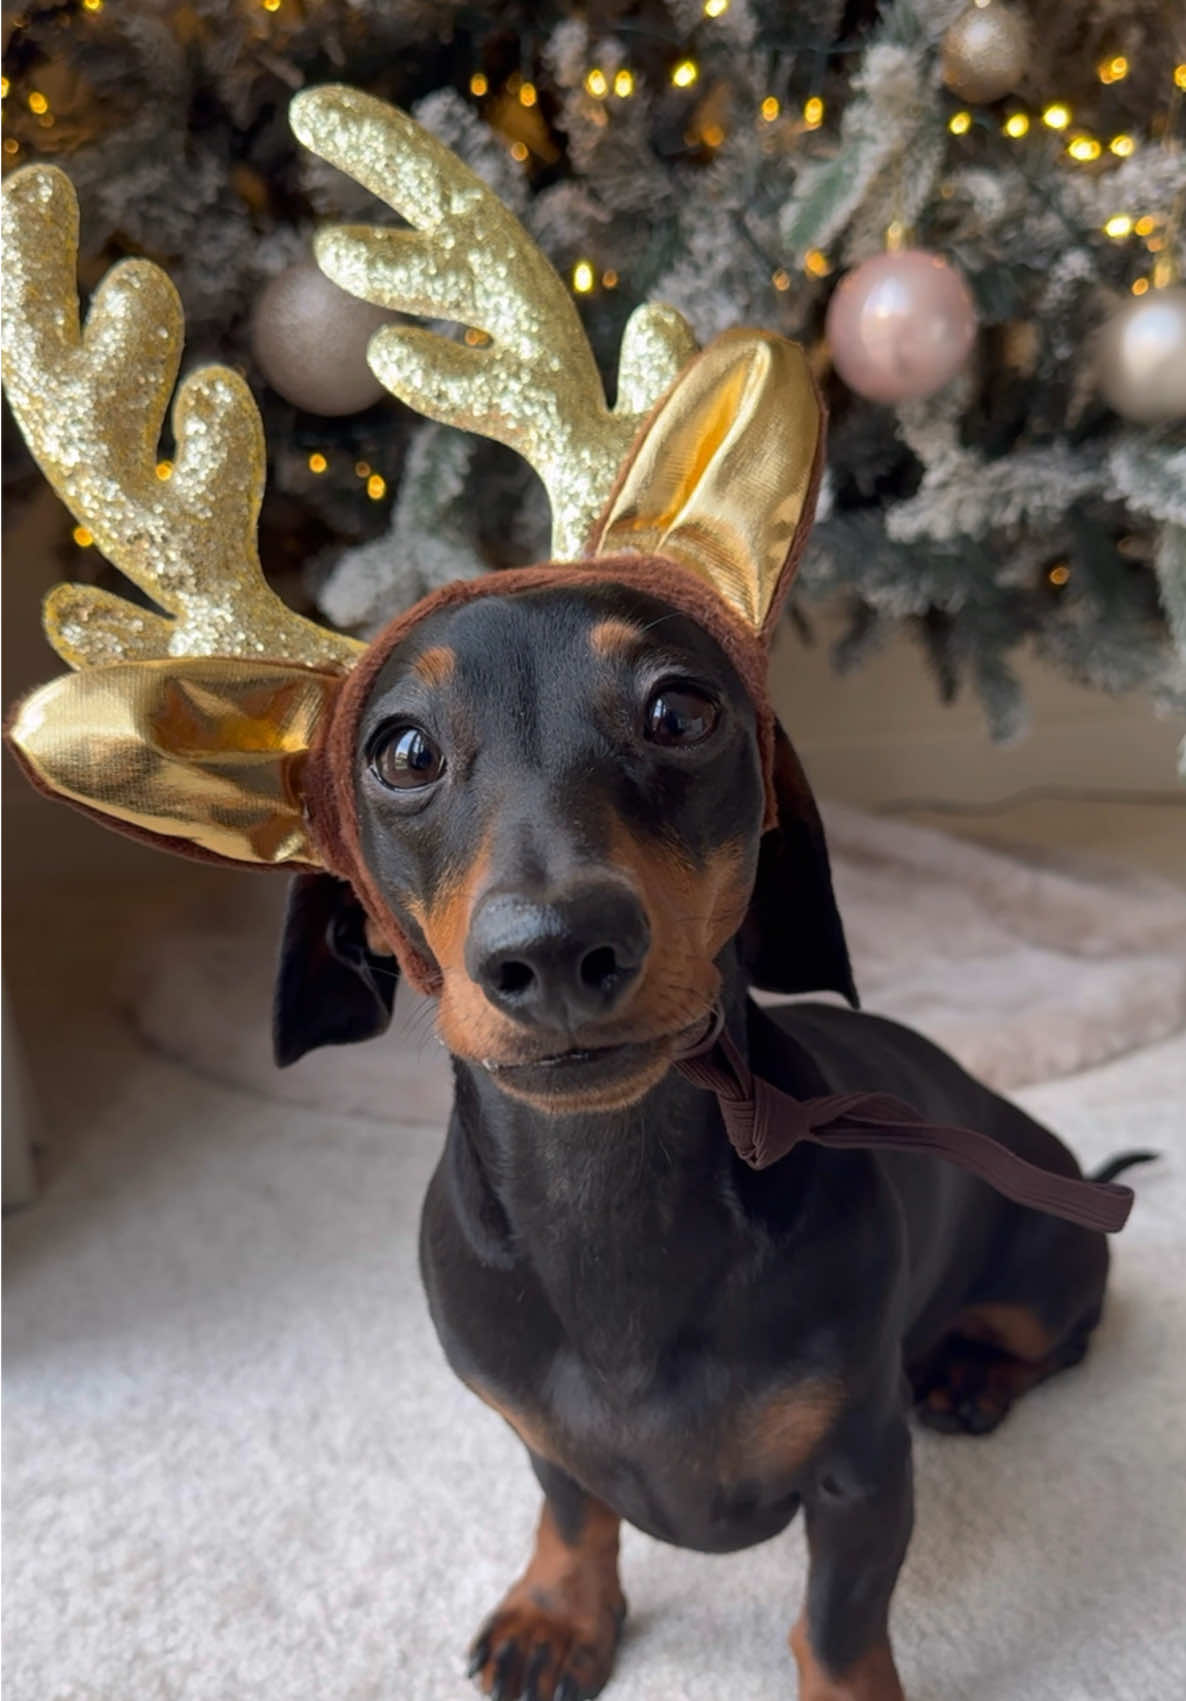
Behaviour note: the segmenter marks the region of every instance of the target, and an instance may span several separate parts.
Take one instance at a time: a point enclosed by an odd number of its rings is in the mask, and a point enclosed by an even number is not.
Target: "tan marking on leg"
[[[829,1673],[817,1659],[811,1647],[805,1614],[801,1614],[790,1633],[789,1642],[799,1671],[799,1701],[906,1701],[888,1640],[877,1643],[843,1673]]]
[[[987,1342],[1026,1361],[1033,1362],[1046,1357],[1055,1343],[1050,1332],[1030,1308],[1019,1304],[989,1302],[970,1306],[957,1317],[952,1333],[974,1340]]]
[[[546,1502],[538,1525],[535,1549],[528,1566],[480,1633],[475,1644],[478,1686],[488,1695],[501,1677],[504,1695],[519,1695],[530,1681],[540,1701],[551,1701],[563,1679],[580,1695],[597,1694],[611,1674],[626,1606],[618,1575],[619,1519],[605,1504],[589,1497],[581,1529],[573,1542],[565,1541]]]
[[[468,1380],[465,1385],[510,1426],[531,1452],[553,1464],[561,1465],[554,1440],[547,1432],[541,1420],[513,1408],[487,1388]]]
[[[814,1377],[751,1406],[740,1418],[729,1453],[736,1474],[763,1477],[791,1474],[805,1463],[832,1426],[844,1404],[845,1390],[841,1382],[831,1377]]]
[[[441,687],[447,684],[453,676],[456,664],[456,654],[450,647],[437,645],[424,650],[412,663],[412,672],[425,683],[433,687]]]
[[[607,618],[594,625],[589,632],[589,645],[596,656],[607,657],[629,651],[643,635],[641,629],[631,622],[618,618]]]

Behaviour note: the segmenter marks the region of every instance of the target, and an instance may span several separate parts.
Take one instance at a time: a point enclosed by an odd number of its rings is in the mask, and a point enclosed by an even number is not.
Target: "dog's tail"
[[[1091,1181],[1101,1183],[1109,1182],[1128,1168],[1153,1161],[1162,1156],[1160,1152],[1138,1149],[1119,1154],[1106,1161],[1088,1176]]]

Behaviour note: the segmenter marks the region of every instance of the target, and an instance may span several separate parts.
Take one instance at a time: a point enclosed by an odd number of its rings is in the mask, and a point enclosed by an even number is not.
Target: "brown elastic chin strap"
[[[965,1169],[1014,1202],[1093,1230],[1114,1233],[1124,1226],[1134,1200],[1131,1187],[1054,1174],[1022,1158],[988,1135],[965,1127],[925,1123],[910,1106],[889,1094],[859,1091],[800,1100],[753,1072],[725,1030],[719,1010],[707,1035],[678,1058],[676,1067],[691,1084],[716,1094],[728,1137],[741,1159],[756,1171],[771,1166],[804,1140],[835,1150],[889,1150],[938,1156]]]

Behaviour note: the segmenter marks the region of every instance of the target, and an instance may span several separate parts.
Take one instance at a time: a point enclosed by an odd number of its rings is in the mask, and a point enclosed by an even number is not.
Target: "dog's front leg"
[[[798,1668],[800,1701],[905,1701],[888,1639],[888,1606],[912,1528],[913,1504],[910,1437],[904,1418],[898,1413],[878,1421],[845,1422],[836,1450],[828,1448],[803,1496],[809,1553],[808,1587],[804,1608],[789,1637]]]
[[[627,1607],[618,1578],[619,1517],[590,1495],[560,1469],[531,1452],[532,1465],[545,1494],[532,1559],[482,1629],[471,1648],[470,1670],[483,1693],[504,1701],[584,1701],[600,1693],[611,1672]]]

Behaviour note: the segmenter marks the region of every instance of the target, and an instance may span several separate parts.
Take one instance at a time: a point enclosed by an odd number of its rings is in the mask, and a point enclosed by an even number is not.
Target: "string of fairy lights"
[[[1066,159],[1077,165],[1094,165],[1109,155],[1118,160],[1128,159],[1136,152],[1137,140],[1129,131],[1119,131],[1106,139],[1075,123],[1073,109],[1067,100],[1056,99],[1043,106],[1039,114],[1014,105],[999,122],[1002,135],[1019,142],[1039,125],[1062,141]],[[1165,216],[1119,208],[1104,221],[1101,230],[1109,238],[1120,243],[1135,235],[1155,259],[1151,274],[1134,277],[1130,292],[1138,296],[1172,281],[1175,274],[1172,252],[1173,231],[1181,214],[1180,207]],[[1171,65],[1166,111],[1160,127],[1167,145],[1172,138],[1181,97],[1186,91],[1186,61]],[[1105,87],[1125,81],[1132,69],[1126,55],[1108,55],[1096,65],[1097,80]],[[977,122],[972,110],[962,106],[948,117],[947,130],[955,137],[967,136]]]

